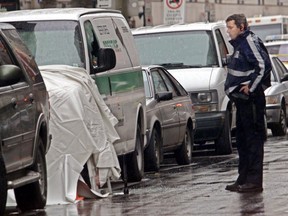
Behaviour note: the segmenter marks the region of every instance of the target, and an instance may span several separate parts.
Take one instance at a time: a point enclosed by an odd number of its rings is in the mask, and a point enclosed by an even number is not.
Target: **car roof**
[[[224,21],[220,21],[218,22],[214,22],[210,23],[204,22],[188,23],[184,24],[164,25],[160,25],[147,27],[143,27],[132,29],[132,33],[135,35],[140,34],[154,33],[167,32],[184,31],[197,30],[211,30],[216,27],[218,26],[221,27],[226,27]]]
[[[152,68],[162,68],[166,70],[168,70],[166,68],[160,65],[141,65],[142,69],[146,70],[150,70]]]
[[[121,11],[96,8],[50,8],[46,9],[42,9],[24,10],[13,11],[3,12],[0,15],[0,20],[1,22],[5,21],[8,22],[19,21],[26,20],[24,21],[53,20],[79,20],[79,17],[83,16],[83,15],[99,13],[113,13],[120,14],[120,12]]]
[[[264,46],[271,46],[275,45],[288,44],[288,40],[283,40],[279,41],[271,41],[263,43],[266,45]]]

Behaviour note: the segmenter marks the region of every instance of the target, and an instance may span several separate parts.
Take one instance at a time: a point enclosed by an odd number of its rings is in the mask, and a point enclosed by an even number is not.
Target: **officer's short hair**
[[[244,29],[245,30],[249,29],[248,28],[248,23],[245,15],[243,14],[232,14],[234,15],[230,15],[228,18],[227,16],[226,23],[230,21],[234,20],[235,24],[239,29],[243,23]]]

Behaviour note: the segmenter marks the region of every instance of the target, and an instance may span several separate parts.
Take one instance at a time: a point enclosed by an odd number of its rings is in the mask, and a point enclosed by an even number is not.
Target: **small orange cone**
[[[79,200],[84,200],[84,197],[80,196],[77,194],[76,195],[76,200],[81,201]]]

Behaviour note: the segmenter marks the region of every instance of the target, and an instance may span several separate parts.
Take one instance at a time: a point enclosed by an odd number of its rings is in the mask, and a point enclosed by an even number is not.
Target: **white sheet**
[[[120,178],[120,168],[118,160],[113,144],[119,137],[114,127],[118,122],[104,102],[93,79],[88,75],[84,69],[59,65],[52,66],[41,66],[40,70],[49,94],[50,106],[50,132],[52,135],[52,143],[46,157],[47,162],[48,184],[48,195],[47,204],[55,204],[71,202],[75,202],[78,178],[85,162],[92,160],[94,165],[99,169],[99,175],[100,185],[103,186],[109,177],[116,179]],[[95,176],[90,177],[92,180]]]

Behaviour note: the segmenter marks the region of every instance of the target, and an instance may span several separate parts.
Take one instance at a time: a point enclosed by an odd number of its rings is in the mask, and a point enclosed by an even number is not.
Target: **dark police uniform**
[[[258,185],[262,187],[263,179],[263,158],[264,154],[265,124],[264,118],[265,110],[265,98],[263,85],[263,78],[267,72],[271,72],[271,64],[269,56],[263,42],[255,34],[248,30],[246,30],[235,39],[230,41],[230,42],[234,48],[234,52],[228,60],[228,73],[225,85],[225,91],[232,101],[234,101],[237,109],[236,114],[236,141],[239,157],[238,171],[239,175],[236,182],[241,185],[243,184],[250,183]],[[249,96],[239,92],[241,86],[249,84]]]

